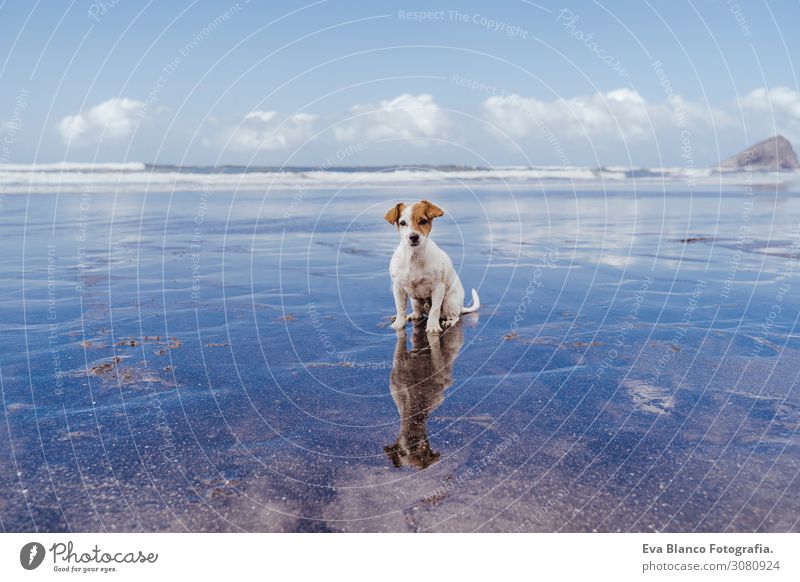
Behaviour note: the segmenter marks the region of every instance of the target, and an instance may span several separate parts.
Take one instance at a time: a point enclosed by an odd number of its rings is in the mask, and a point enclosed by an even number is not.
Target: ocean
[[[107,163],[78,163],[0,164],[0,193],[80,193],[197,191],[204,187],[232,191],[261,191],[275,189],[404,187],[418,185],[460,185],[538,187],[546,185],[550,188],[655,188],[672,184],[683,190],[710,189],[757,184],[781,188],[800,179],[800,172],[721,172],[712,168],[681,167],[647,168],[604,167],[600,168],[551,166],[490,168],[455,166],[341,166],[333,160],[317,167],[207,166],[152,165],[139,162]]]

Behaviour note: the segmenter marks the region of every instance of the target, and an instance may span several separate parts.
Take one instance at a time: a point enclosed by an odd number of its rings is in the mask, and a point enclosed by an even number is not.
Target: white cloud
[[[744,109],[768,112],[771,110],[777,114],[784,114],[796,119],[800,120],[800,93],[784,86],[780,86],[772,89],[761,88],[755,89],[746,95],[740,98],[739,102]]]
[[[229,130],[228,137],[232,148],[244,150],[276,150],[285,149],[299,145],[313,135],[313,126],[318,116],[306,113],[296,113],[282,120],[276,119],[277,112],[256,110],[247,114],[239,125]]]
[[[257,110],[249,113],[244,117],[245,121],[251,120],[255,120],[266,123],[272,120],[275,116],[277,112],[275,111],[263,111]]]
[[[90,108],[88,111],[65,117],[58,123],[57,127],[65,144],[80,145],[96,144],[105,139],[114,140],[130,137],[134,132],[146,111],[144,102],[126,98],[113,98]]]
[[[749,133],[759,133],[765,136],[777,133],[782,133],[795,140],[800,139],[800,93],[787,87],[779,86],[772,89],[758,88],[739,98],[738,102],[742,110],[747,123]]]
[[[374,140],[397,138],[446,138],[449,123],[446,115],[438,106],[430,94],[413,95],[403,94],[393,99],[380,101],[376,104],[361,104],[353,106],[350,110],[351,118],[334,128],[334,135],[339,141]],[[421,140],[412,143],[422,144],[427,143]]]
[[[701,99],[689,100],[681,96],[660,93],[650,100],[631,88],[561,98],[545,99],[517,95],[491,96],[481,102],[483,119],[516,140],[524,141],[524,150],[532,159],[561,164],[605,164],[680,165],[688,163],[683,157],[682,129],[691,131],[692,163],[711,164],[741,148],[744,141],[755,141],[780,132],[796,143],[800,142],[800,91],[781,86],[772,88],[756,88],[726,103],[724,108],[712,107]],[[425,145],[436,139],[447,139],[476,148],[489,147],[486,130],[478,124],[455,123],[455,117],[438,105],[433,95],[405,93],[389,99],[355,105],[337,115],[326,115],[325,122],[340,120],[313,145],[309,157],[339,146],[333,140],[348,143],[397,139],[405,141],[390,147],[402,148],[376,154],[375,163],[392,161],[407,155],[406,144]],[[206,120],[204,144],[211,147],[228,147],[233,151],[291,151],[313,136],[321,126],[319,116],[302,112],[287,116],[273,110],[254,110],[242,116],[239,124],[229,125],[212,117]],[[80,146],[125,140],[137,133],[143,123],[161,110],[139,100],[117,97],[63,118],[56,126],[64,143]],[[450,161],[446,148],[438,148],[431,156],[442,156],[441,163]],[[0,131],[11,130],[11,122],[0,122]],[[623,139],[633,147],[620,149]]]
[[[569,137],[610,138],[631,141],[641,141],[658,137],[655,132],[664,128],[689,127],[697,123],[712,125],[728,124],[730,119],[724,112],[688,102],[678,95],[662,102],[650,103],[636,91],[626,88],[620,88],[608,92],[549,101],[516,95],[488,97],[482,104],[488,122],[512,137],[521,137],[546,131]]]

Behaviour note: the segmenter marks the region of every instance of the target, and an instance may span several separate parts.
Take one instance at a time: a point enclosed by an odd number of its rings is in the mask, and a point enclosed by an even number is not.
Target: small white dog
[[[481,304],[476,290],[472,289],[473,304],[469,308],[463,307],[464,289],[448,255],[429,238],[433,219],[443,216],[444,212],[433,203],[424,200],[408,206],[400,202],[386,213],[385,220],[397,226],[401,240],[393,255],[390,266],[396,310],[396,316],[391,328],[398,331],[404,328],[407,322],[419,319],[427,312],[428,316],[426,328],[426,333],[441,333],[440,319],[444,319],[444,325],[449,328],[457,323],[461,314],[477,311]],[[413,312],[407,316],[407,304],[409,296],[413,303]]]

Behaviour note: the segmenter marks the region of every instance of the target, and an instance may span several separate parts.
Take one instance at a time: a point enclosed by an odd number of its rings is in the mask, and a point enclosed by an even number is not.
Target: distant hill
[[[800,169],[797,156],[790,142],[784,136],[778,135],[753,145],[733,156],[722,161],[719,166],[721,171],[792,171]]]

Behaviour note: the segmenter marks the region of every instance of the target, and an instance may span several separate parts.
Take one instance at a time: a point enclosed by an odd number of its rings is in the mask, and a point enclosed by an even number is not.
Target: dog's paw
[[[404,329],[405,327],[405,321],[402,320],[402,318],[395,318],[394,322],[392,323],[390,327],[396,331],[400,331]]]
[[[407,316],[406,318],[407,322],[413,322],[418,320],[422,318],[422,315],[416,312],[413,312]]]
[[[445,328],[450,328],[455,326],[458,322],[458,317],[453,318],[447,319],[442,322],[442,326]]]
[[[430,321],[426,328],[426,333],[429,334],[438,334],[442,332],[442,329],[440,325],[436,324],[431,324]]]

